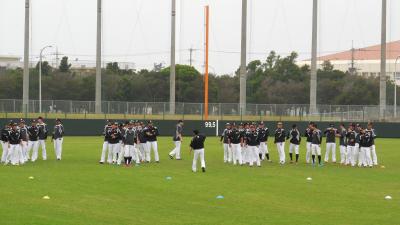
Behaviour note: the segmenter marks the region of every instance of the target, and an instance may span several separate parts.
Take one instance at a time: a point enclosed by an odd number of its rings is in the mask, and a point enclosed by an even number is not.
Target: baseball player
[[[28,142],[28,137],[27,126],[25,125],[25,121],[22,119],[21,118],[18,126],[19,132],[20,130],[21,140],[21,144],[22,160],[25,162],[29,161],[28,160],[27,154]]]
[[[371,137],[374,139],[372,139],[371,154],[372,160],[374,165],[377,166],[378,164],[378,160],[376,152],[375,141],[375,140],[377,136],[373,127],[373,123],[371,122],[369,122],[367,126],[367,132],[369,132]]]
[[[258,147],[260,144],[259,137],[258,133],[256,129],[256,125],[254,122],[251,126],[250,124],[250,131],[246,133],[246,141],[245,141],[247,148],[247,154],[249,159],[249,163],[250,167],[252,167],[254,162],[256,162],[257,166],[260,167],[261,167],[261,161],[259,157],[259,152]]]
[[[277,124],[277,128],[275,131],[275,138],[274,143],[276,144],[278,152],[280,163],[281,165],[285,164],[285,144],[286,132],[283,127],[283,123],[282,122],[278,122]]]
[[[99,163],[102,164],[104,164],[107,151],[108,151],[108,155],[107,162],[110,163],[112,162],[112,153],[109,149],[109,136],[107,135],[108,131],[112,129],[112,123],[114,123],[110,120],[107,120],[107,124],[104,127],[103,132],[104,140],[102,148],[101,158]]]
[[[313,124],[312,127],[313,132],[312,139],[312,143],[311,147],[312,153],[312,165],[314,166],[316,165],[315,161],[315,157],[317,154],[318,158],[318,162],[319,166],[323,166],[322,162],[321,161],[321,148],[320,146],[322,142],[322,132],[318,129],[316,124]]]
[[[354,130],[354,124],[350,124],[350,125],[346,134],[347,146],[347,158],[346,165],[352,164],[350,165],[355,166],[357,158],[356,157],[358,156],[357,151],[355,147],[356,141],[356,137],[357,135],[355,131]]]
[[[34,162],[37,160],[38,155],[39,143],[38,139],[39,133],[39,128],[37,125],[37,121],[32,119],[31,126],[28,127],[28,137],[29,135],[27,154],[27,158],[30,159],[30,153],[32,150],[32,154],[31,161]]]
[[[37,125],[39,129],[39,136],[38,134],[39,140],[39,146],[41,147],[42,151],[42,156],[43,160],[47,160],[46,147],[46,142],[48,135],[48,131],[47,126],[44,122],[43,118],[42,117],[38,117],[38,123]]]
[[[294,151],[296,155],[296,159],[295,163],[297,164],[299,159],[299,148],[301,140],[301,136],[300,132],[297,128],[297,125],[295,124],[292,125],[292,130],[288,133],[287,140],[288,138],[290,140],[289,151],[290,162],[292,165],[293,161],[293,153]]]
[[[60,119],[56,119],[54,129],[52,136],[52,140],[54,144],[54,148],[57,160],[61,160],[62,156],[62,146],[63,142],[64,128],[62,123]]]
[[[335,163],[336,163],[336,136],[338,135],[338,131],[337,130],[334,126],[334,124],[330,124],[328,128],[324,131],[324,133],[326,137],[326,147],[325,160],[324,158],[325,163],[328,163],[330,155],[331,151],[332,153],[332,162]]]
[[[269,157],[269,153],[267,143],[269,135],[269,129],[266,127],[265,126],[264,122],[260,122],[259,126],[257,130],[259,137],[260,144],[259,149],[259,156],[261,160],[265,160],[265,157],[270,163],[271,161]]]
[[[204,151],[204,144],[206,137],[205,135],[199,134],[199,130],[195,130],[193,131],[194,135],[190,144],[190,152],[194,151],[194,156],[192,166],[192,171],[195,172],[197,171],[197,159],[200,157],[202,172],[206,172],[205,156]]]
[[[361,127],[360,130],[360,150],[363,152],[364,156],[362,159],[363,160],[360,164],[360,166],[368,167],[372,168],[373,166],[373,164],[371,156],[371,147],[373,144],[373,138],[371,134],[373,133],[369,132]]]
[[[119,129],[118,128],[119,123],[113,123],[111,129],[108,130],[106,135],[109,141],[109,150],[112,154],[112,164],[115,164],[117,161],[117,153],[119,152],[120,144],[119,142],[121,138],[121,133]]]
[[[175,147],[169,154],[169,156],[172,160],[173,159],[175,155],[176,160],[181,160],[181,144],[183,140],[183,134],[182,136],[183,131],[183,127],[184,123],[182,120],[179,120],[176,126],[175,131],[173,138],[174,143]]]
[[[9,134],[9,143],[8,156],[6,161],[5,164],[9,164],[8,163],[10,159],[12,165],[17,165],[25,163],[22,154],[21,144],[22,138],[19,130],[16,123],[13,123]]]
[[[311,161],[311,153],[312,137],[313,133],[312,128],[313,122],[311,122],[307,125],[309,126],[306,128],[304,136],[306,137],[306,163],[310,163]]]
[[[135,147],[135,142],[136,132],[133,128],[133,121],[130,121],[124,133],[123,139],[124,147],[124,152],[125,166],[128,167],[131,165],[131,162],[133,158],[135,159],[137,164],[141,163],[140,162],[138,153],[136,148]]]
[[[229,146],[229,138],[231,130],[231,124],[229,123],[227,123],[225,128],[221,135],[220,140],[221,143],[223,143],[224,159],[224,163],[230,163],[233,161],[232,158],[232,151]]]
[[[347,156],[347,152],[346,137],[347,132],[345,128],[344,124],[340,124],[339,134],[340,140],[340,148],[341,164],[344,165],[348,162]]]
[[[243,139],[242,132],[238,129],[237,128],[236,124],[233,124],[232,132],[230,134],[230,138],[229,136],[230,142],[230,148],[232,149],[233,157],[233,163],[235,166],[238,162],[240,166],[241,165],[243,164],[241,148],[242,142],[243,144]]]
[[[154,158],[156,163],[159,163],[158,145],[157,144],[157,137],[159,134],[158,128],[154,126],[152,121],[148,121],[148,124],[144,131],[145,133],[146,138],[147,142],[148,159],[145,159],[150,162],[151,160],[151,151],[153,148],[154,154]]]
[[[9,140],[10,126],[11,128],[10,124],[8,124],[4,126],[4,127],[1,131],[1,143],[3,152],[2,153],[1,159],[1,163],[5,163],[7,160],[8,152]]]

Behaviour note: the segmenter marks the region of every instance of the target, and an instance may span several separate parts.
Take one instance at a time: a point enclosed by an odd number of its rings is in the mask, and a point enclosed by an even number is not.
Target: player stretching
[[[301,136],[296,124],[294,124],[293,126],[292,124],[292,129],[288,134],[287,138],[290,139],[289,153],[290,159],[290,163],[293,163],[293,151],[295,152],[296,156],[296,164],[298,163],[299,157],[299,148],[301,140]]]
[[[322,140],[322,132],[318,129],[316,124],[313,124],[313,132],[311,149],[312,151],[312,165],[315,166],[315,157],[317,154],[318,158],[318,162],[319,166],[322,166],[321,157],[321,147],[320,147]]]

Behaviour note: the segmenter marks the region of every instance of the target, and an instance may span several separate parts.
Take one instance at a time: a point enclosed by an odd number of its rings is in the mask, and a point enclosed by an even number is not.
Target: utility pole
[[[313,0],[313,6],[312,27],[312,49],[311,66],[310,87],[310,114],[317,113],[317,44],[318,18],[318,0]]]
[[[190,66],[192,66],[192,56],[194,49],[192,48],[189,49],[190,53],[190,57],[189,62],[190,62]]]
[[[23,104],[22,106],[23,112],[27,113],[29,110],[29,38],[30,32],[29,34],[30,22],[30,2],[29,0],[25,0],[25,19],[24,48],[24,60],[23,81]]]
[[[387,4],[387,0],[382,0],[382,9],[381,40],[381,55],[380,76],[380,119],[384,119],[385,115],[386,107],[386,24]]]
[[[101,92],[102,86],[101,63],[101,43],[102,39],[101,35],[102,19],[102,0],[97,0],[97,27],[96,48],[96,77],[95,98],[95,113],[99,115],[102,111],[102,105],[101,107],[102,101],[102,90]]]
[[[60,54],[58,50],[58,47],[56,47],[56,53],[55,51],[56,59],[56,63],[55,68],[58,68],[59,64],[59,56]]]
[[[355,64],[355,51],[353,43],[353,42],[352,40],[351,56],[351,66],[349,70],[349,71],[351,75],[355,75],[356,71]]]
[[[171,53],[170,60],[171,60],[170,71],[170,114],[175,114],[175,98],[176,100],[175,93],[175,81],[176,77],[175,64],[175,55],[176,55],[175,51],[176,39],[175,41],[176,35],[176,0],[170,0],[172,1],[171,12]]]
[[[204,114],[205,116],[204,118],[207,122],[209,113],[208,108],[209,110],[209,6],[205,6],[205,68],[204,87]]]
[[[246,56],[247,52],[247,0],[242,0],[242,14],[241,35],[241,60],[239,76],[240,76],[240,110],[241,115],[245,115],[246,113],[246,97],[247,99],[246,86],[247,72],[246,68],[247,60]]]

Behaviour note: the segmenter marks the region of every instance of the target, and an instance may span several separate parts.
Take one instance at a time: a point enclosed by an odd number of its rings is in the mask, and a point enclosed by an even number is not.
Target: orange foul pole
[[[209,93],[208,87],[209,67],[209,6],[205,6],[205,67],[204,86],[204,110],[205,120],[208,120],[208,115],[209,109],[208,111],[209,101],[208,95]]]

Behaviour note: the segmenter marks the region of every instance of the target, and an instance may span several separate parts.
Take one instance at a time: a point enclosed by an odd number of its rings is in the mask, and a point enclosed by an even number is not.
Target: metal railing
[[[384,118],[379,118],[379,106],[341,105],[317,105],[317,112],[310,112],[310,105],[300,104],[246,104],[246,112],[241,112],[239,104],[231,103],[209,103],[209,120],[271,120],[312,121],[375,121],[379,120],[394,121],[400,121],[399,117],[394,118],[394,110],[393,106],[387,106]],[[87,101],[56,100],[42,100],[42,115],[66,118],[116,118],[120,119],[124,118],[141,119],[173,119],[204,120],[204,105],[201,103],[175,103],[175,113],[170,115],[169,102],[128,102],[106,101],[102,101],[102,114],[95,114],[95,101]],[[0,101],[0,117],[7,118],[23,117],[28,118],[36,116],[39,112],[39,100],[30,100],[27,113],[22,111],[22,100],[10,99],[4,99]]]

